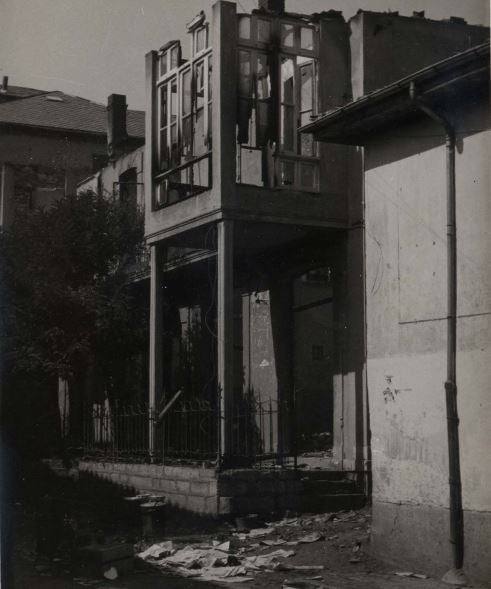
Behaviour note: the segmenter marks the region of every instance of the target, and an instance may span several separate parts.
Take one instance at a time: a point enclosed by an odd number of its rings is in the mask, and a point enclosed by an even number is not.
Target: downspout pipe
[[[447,235],[447,370],[445,386],[448,442],[449,472],[449,504],[450,526],[450,541],[452,545],[454,570],[462,572],[464,558],[464,525],[462,503],[462,493],[459,440],[459,422],[457,402],[456,361],[457,329],[457,257],[455,159],[456,136],[454,128],[446,118],[432,109],[418,94],[415,84],[411,82],[409,89],[410,99],[418,109],[444,128],[446,136],[446,167]],[[464,580],[462,574],[459,575]]]

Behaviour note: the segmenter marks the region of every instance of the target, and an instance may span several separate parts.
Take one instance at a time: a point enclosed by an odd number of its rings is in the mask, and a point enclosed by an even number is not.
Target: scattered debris
[[[248,536],[251,538],[255,538],[260,537],[271,534],[274,530],[274,529],[275,528],[272,527],[268,528],[261,528],[251,529],[249,532]]]
[[[415,573],[407,571],[402,571],[404,572],[395,572],[395,576],[396,575],[400,577],[410,577],[422,579],[428,579],[427,575]]]
[[[280,545],[287,544],[287,541],[280,538],[272,540],[270,539],[261,540],[261,544],[263,544],[269,546],[276,546]],[[288,542],[289,545],[292,545],[292,542]],[[297,544],[296,542],[293,544]]]
[[[212,547],[202,548],[194,547],[189,545],[180,550],[175,551],[166,543],[155,544],[139,554],[138,557],[144,560],[153,559],[153,564],[167,570],[186,577],[195,577],[202,580],[226,582],[244,582],[248,579],[232,580],[240,577],[251,577],[255,572],[266,570],[274,571],[280,563],[280,559],[288,558],[296,553],[292,550],[279,549],[266,555],[243,556],[244,553],[230,554],[230,541]],[[173,553],[161,558],[154,556],[159,554],[166,549],[170,549]]]
[[[313,532],[310,534],[308,534],[298,539],[298,542],[303,543],[312,543],[320,540],[323,539],[323,535],[318,532]]]
[[[156,560],[166,556],[169,556],[175,552],[172,541],[165,541],[151,546],[142,552],[136,555],[143,560],[155,559]]]
[[[118,572],[116,568],[114,567],[110,567],[110,568],[103,572],[103,576],[107,579],[112,581],[118,578]]]

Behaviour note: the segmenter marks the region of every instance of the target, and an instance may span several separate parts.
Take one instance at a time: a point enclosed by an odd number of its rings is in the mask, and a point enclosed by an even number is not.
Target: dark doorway
[[[294,387],[296,403],[296,423],[297,445],[299,453],[329,453],[332,448],[333,406],[333,293],[331,278],[331,271],[329,267],[322,267],[305,273],[295,279],[293,285],[293,315]]]

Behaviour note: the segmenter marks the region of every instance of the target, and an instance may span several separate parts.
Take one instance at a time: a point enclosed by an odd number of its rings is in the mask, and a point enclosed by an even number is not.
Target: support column
[[[234,358],[233,319],[233,220],[224,220],[217,223],[217,327],[218,342],[217,351],[218,375],[218,383],[220,394],[220,454],[222,463],[228,461],[232,451],[231,444],[234,376],[233,371]]]
[[[155,244],[150,247],[150,325],[149,374],[149,452],[152,462],[155,454],[155,426],[154,417],[157,400],[161,397],[163,381],[163,371],[162,360],[163,348],[162,344],[163,340],[162,334],[163,326],[163,293],[162,274],[163,250],[162,246]]]

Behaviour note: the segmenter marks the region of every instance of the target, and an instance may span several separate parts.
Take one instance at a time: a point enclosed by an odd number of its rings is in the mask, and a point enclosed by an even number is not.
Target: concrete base
[[[346,489],[346,493],[342,494],[340,490],[334,489],[335,495],[330,495],[328,490],[323,490],[323,495],[317,496],[308,484],[311,477],[322,475],[322,471],[305,472],[290,470],[272,470],[238,469],[217,472],[213,469],[196,466],[165,466],[159,465],[81,461],[78,468],[82,471],[87,471],[120,485],[165,496],[167,502],[196,513],[215,515],[269,514],[273,512],[281,513],[286,510],[305,511],[333,511],[360,507],[364,500],[363,494],[356,494],[350,484]],[[334,477],[330,484],[339,485],[338,479],[349,475],[345,473],[334,473],[326,471],[326,476]]]
[[[428,506],[389,503],[373,501],[372,508],[373,516],[371,546],[374,556],[405,569],[430,575],[434,578],[441,578],[452,566],[452,554],[449,539],[449,516],[448,509]],[[491,512],[464,511],[465,545],[464,568],[467,578],[471,581],[483,584],[487,587],[491,587],[491,525]]]
[[[112,482],[139,490],[163,495],[169,503],[197,513],[215,515],[266,513],[288,509],[296,509],[303,485],[294,471],[261,471],[249,469],[232,470],[218,473],[214,470],[195,466],[163,466],[159,465],[81,461],[79,465],[79,470],[90,472]]]
[[[214,514],[218,513],[217,500],[217,479],[215,469],[187,466],[168,466],[145,464],[119,463],[88,461],[80,461],[79,470],[89,472],[120,485],[131,487],[139,491],[149,492],[164,496],[169,503],[197,513],[208,514]]]

